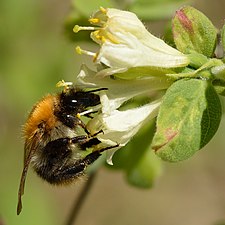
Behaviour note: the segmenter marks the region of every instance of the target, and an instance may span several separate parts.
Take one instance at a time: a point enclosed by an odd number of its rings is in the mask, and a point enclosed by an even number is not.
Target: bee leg
[[[38,164],[34,164],[34,168],[38,175],[42,177],[42,178],[50,183],[55,184],[59,184],[63,182],[69,181],[72,177],[76,177],[78,175],[76,174],[72,175],[69,177],[67,176],[63,177],[64,172],[68,167],[69,166],[75,162],[75,163],[80,161],[78,160],[73,159],[73,153],[71,147],[72,144],[76,144],[79,146],[81,146],[89,140],[87,136],[85,135],[81,135],[83,136],[79,136],[71,138],[60,138],[50,142],[45,146],[42,152],[41,158],[42,162]],[[77,173],[82,170],[83,165],[77,165]]]
[[[100,153],[101,153],[108,150],[119,147],[120,145],[121,144],[117,144],[115,145],[106,147],[98,150]]]
[[[73,164],[66,165],[59,170],[54,173],[54,179],[61,182],[65,181],[66,182],[72,181],[82,175],[83,175],[84,171],[87,167],[88,166],[94,162],[101,156],[101,152],[97,151],[95,151],[86,156],[84,159],[78,160]]]
[[[87,156],[82,160],[77,160],[74,162],[68,162],[64,160],[65,161],[61,162],[61,165],[56,168],[45,168],[49,170],[47,170],[47,176],[45,172],[44,176],[43,176],[39,173],[40,176],[47,181],[52,184],[58,184],[69,183],[73,181],[77,178],[83,175],[85,170],[87,166],[91,164],[98,159],[101,154],[102,153],[97,152],[93,152]]]
[[[75,116],[68,114],[62,113],[64,114],[57,114],[57,115],[62,123],[66,125],[67,126],[72,129],[75,128],[76,128],[77,125],[84,129],[85,133],[89,135],[90,135],[90,133],[87,129],[85,124],[81,119],[76,116]]]
[[[98,92],[104,90],[108,90],[108,88],[100,88],[92,90],[88,91],[85,91],[85,93],[91,93]]]
[[[79,136],[71,138],[60,138],[55,140],[48,143],[43,150],[42,163],[34,165],[34,168],[38,175],[50,183],[55,184],[69,183],[70,182],[82,175],[87,166],[91,164],[95,161],[101,156],[102,152],[113,148],[119,145],[114,146],[110,146],[105,148],[100,149],[89,154],[82,159],[73,159],[73,153],[71,149],[71,144],[77,144],[81,149],[89,146],[90,147],[100,142],[97,138],[93,138],[89,139],[86,135],[81,135],[83,136]]]
[[[91,135],[89,131],[88,131],[85,124],[81,119],[77,118],[78,124],[80,127],[84,129],[85,133],[89,135],[90,137]]]
[[[69,145],[74,144],[80,144],[84,143],[88,141],[88,139],[87,135],[79,135],[81,136],[77,136],[72,138],[67,137],[65,138],[60,138],[55,140],[48,143],[45,148],[45,154],[48,149],[49,149],[49,153],[52,149],[60,149],[58,150],[63,151],[66,147],[66,149],[70,147]]]
[[[99,111],[94,111],[89,113],[88,113],[84,115],[86,117],[92,119],[94,118],[94,116],[90,115],[96,113]]]
[[[71,142],[78,143],[86,141],[85,137],[79,136],[78,137],[70,139],[63,138],[50,142],[46,149],[44,149],[45,153],[45,158],[47,153],[49,154],[45,160],[46,164],[40,168],[36,169],[36,171],[41,177],[47,181],[52,184],[57,184],[68,183],[72,181],[82,175],[87,166],[93,163],[101,154],[100,152],[94,152],[90,154],[83,159],[73,159],[72,151],[70,150],[69,146]]]
[[[88,166],[95,162],[101,155],[103,151],[109,150],[114,148],[119,147],[119,144],[118,144],[114,146],[109,146],[105,148],[103,148],[97,151],[95,151],[87,155],[85,158],[78,161],[73,165],[69,165],[65,167],[61,174],[62,175],[65,177],[70,177],[68,176],[72,175],[74,179],[74,177],[78,177],[79,175],[83,174],[84,171],[87,167]]]
[[[92,135],[93,137],[97,136],[97,135],[102,133],[103,135],[104,133],[104,131],[102,129]]]
[[[98,138],[93,137],[88,139],[82,143],[80,143],[81,150],[85,150],[84,151],[88,148],[92,147],[101,143],[102,142],[97,139]]]
[[[94,137],[101,133],[104,134],[104,131],[102,129],[93,134],[89,134],[91,133],[87,130],[86,126],[83,121],[79,119],[80,121],[79,122],[79,126],[81,126],[84,130],[86,134],[90,137]]]
[[[87,167],[89,165],[96,161],[101,155],[101,153],[97,151],[95,152],[93,152],[88,155],[83,159],[77,161],[73,164],[69,165],[67,165],[63,168],[61,168],[61,171],[57,174],[61,174],[58,176],[63,176],[65,178],[69,179],[73,179],[79,176],[80,175],[82,175],[84,171]]]

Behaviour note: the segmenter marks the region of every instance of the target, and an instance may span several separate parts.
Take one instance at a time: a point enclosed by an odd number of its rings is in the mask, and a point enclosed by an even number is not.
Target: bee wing
[[[19,189],[18,194],[17,214],[18,215],[19,215],[22,209],[22,196],[24,193],[25,182],[29,165],[34,154],[37,148],[37,146],[40,140],[40,137],[32,139],[37,141],[32,142],[32,144],[25,143],[25,148],[24,155],[25,153],[24,161],[24,165],[20,181]],[[29,143],[31,143],[30,141]]]

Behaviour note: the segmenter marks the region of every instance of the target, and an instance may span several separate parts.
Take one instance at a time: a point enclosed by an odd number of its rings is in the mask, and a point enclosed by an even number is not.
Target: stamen
[[[94,37],[99,40],[101,40],[101,37],[103,36],[97,35]]]
[[[88,21],[93,24],[95,24],[100,23],[100,19],[96,18],[90,18]]]
[[[56,87],[64,87],[71,86],[74,84],[71,82],[66,82],[63,80],[59,81],[56,85]]]
[[[103,39],[102,37],[102,41],[107,41],[105,40],[107,39],[111,41],[111,42],[115,44],[119,44],[120,43],[115,37],[114,35],[113,37],[113,34],[109,32],[108,31],[104,37],[104,40]]]
[[[114,35],[106,30],[102,29],[95,31],[90,34],[96,39],[102,42],[103,43],[107,42],[105,41],[107,40],[114,44],[118,44],[120,43]]]
[[[96,105],[98,106],[94,106],[90,109],[77,114],[78,117],[84,116],[84,115],[97,112],[100,110],[101,106],[102,105]]]
[[[94,36],[94,37],[102,43],[103,43],[107,40],[106,39],[105,37],[101,35],[96,33]]]
[[[91,56],[95,58],[96,57],[96,53],[95,53],[81,49],[80,46],[77,46],[76,49],[75,49],[78,54],[85,54]]]
[[[77,114],[77,117],[79,117],[83,116],[87,114],[89,114],[93,112],[93,109],[88,109],[90,110],[87,110]]]
[[[73,29],[73,32],[77,33],[82,30],[88,30],[93,31],[99,29],[98,27],[87,27],[83,26],[75,25]]]
[[[76,115],[79,120],[81,118],[81,114],[79,113],[76,114]]]
[[[100,7],[100,11],[105,14],[107,13],[107,9],[103,8],[105,7]]]
[[[93,62],[96,62],[98,57],[99,53],[96,53],[94,57],[93,58]]]
[[[106,41],[106,39],[103,35],[101,38],[102,43],[105,43]]]

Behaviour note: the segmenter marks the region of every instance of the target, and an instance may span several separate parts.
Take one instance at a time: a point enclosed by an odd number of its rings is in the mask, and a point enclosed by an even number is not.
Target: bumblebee
[[[60,184],[70,183],[83,174],[86,167],[98,159],[102,152],[113,147],[107,147],[94,151],[83,157],[81,157],[81,152],[100,143],[96,136],[89,133],[84,122],[80,118],[80,114],[86,111],[88,112],[88,108],[98,106],[100,102],[99,94],[94,93],[103,90],[107,90],[104,88],[88,91],[82,90],[74,86],[66,86],[62,92],[54,95],[47,95],[34,106],[28,117],[23,129],[25,141],[24,150],[24,166],[20,182],[18,197],[17,214],[20,214],[22,207],[22,203],[21,198],[24,193],[24,189],[25,181],[29,165],[31,163],[35,172],[42,178],[51,184],[59,185]],[[80,126],[84,131],[84,135],[77,135],[77,130]],[[91,113],[87,113],[86,116],[91,117]]]

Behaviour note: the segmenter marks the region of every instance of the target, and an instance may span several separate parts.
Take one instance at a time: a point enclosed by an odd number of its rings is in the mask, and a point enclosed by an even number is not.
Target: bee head
[[[64,92],[62,92],[60,96],[60,103],[61,105],[64,109],[66,111],[69,113],[79,113],[85,110],[86,108],[100,104],[100,99],[98,95],[91,92],[87,92],[73,88],[72,88]]]

